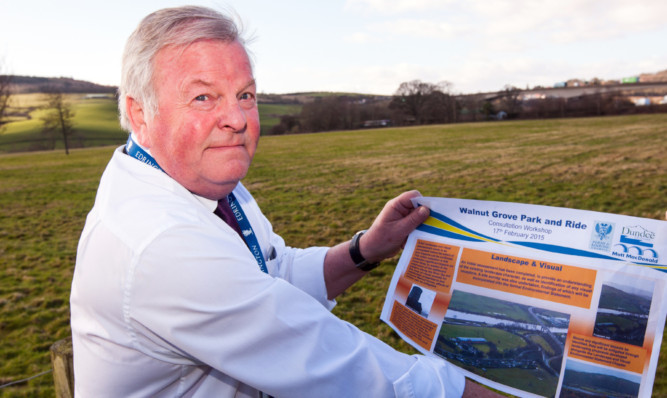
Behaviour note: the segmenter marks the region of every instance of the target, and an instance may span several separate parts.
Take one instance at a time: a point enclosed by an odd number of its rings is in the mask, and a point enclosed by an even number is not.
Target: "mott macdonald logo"
[[[654,248],[655,233],[646,229],[638,225],[636,226],[625,226],[621,228],[619,242],[614,245],[612,254],[630,260],[639,261],[658,264],[658,254]]]

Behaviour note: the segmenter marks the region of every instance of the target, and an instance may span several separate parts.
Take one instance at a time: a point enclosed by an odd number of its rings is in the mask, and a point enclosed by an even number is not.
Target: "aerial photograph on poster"
[[[493,381],[497,381],[509,386],[538,395],[551,397],[556,393],[570,317],[566,314],[534,306],[512,302],[461,291],[455,290],[448,308],[433,353],[471,372]]]

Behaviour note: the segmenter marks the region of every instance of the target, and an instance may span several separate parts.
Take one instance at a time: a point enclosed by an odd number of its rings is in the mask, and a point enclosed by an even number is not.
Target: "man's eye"
[[[206,101],[209,97],[206,95],[200,95],[196,97],[195,96],[195,101]]]
[[[251,93],[242,93],[240,96],[240,100],[246,101],[253,100],[254,100],[254,95]]]

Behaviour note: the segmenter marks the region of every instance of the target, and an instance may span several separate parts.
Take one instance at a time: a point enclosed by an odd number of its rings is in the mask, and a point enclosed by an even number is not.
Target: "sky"
[[[278,0],[177,1],[167,0],[0,0],[0,73],[50,77],[67,77],[107,85],[118,85],[121,57],[125,41],[143,17],[160,8],[194,4],[235,12],[243,23],[254,63],[259,92],[280,94],[313,91],[347,92],[392,95],[402,82],[417,80],[430,83],[448,82],[453,94],[498,91],[509,85],[521,88],[548,86],[571,78],[608,80],[667,70],[667,0]]]

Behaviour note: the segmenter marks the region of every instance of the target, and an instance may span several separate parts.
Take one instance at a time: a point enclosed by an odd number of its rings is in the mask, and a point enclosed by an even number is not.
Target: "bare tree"
[[[399,111],[399,115],[395,115],[394,118],[400,120],[402,115],[406,122],[419,124],[428,123],[439,123],[451,121],[456,121],[456,117],[457,107],[454,98],[450,95],[452,84],[445,81],[435,84],[429,83],[418,80],[411,81],[402,83],[397,90],[390,105],[391,109]]]
[[[436,85],[418,80],[411,80],[413,81],[401,83],[394,96],[394,98],[389,107],[398,110],[407,116],[409,121],[421,124],[423,117],[423,111],[429,95],[437,89]]]
[[[10,104],[11,90],[11,76],[7,74],[2,74],[4,67],[4,62],[0,59],[0,126],[4,123],[4,119],[7,111]]]
[[[72,109],[71,105],[66,101],[63,93],[55,89],[47,91],[46,98],[46,114],[41,118],[43,123],[43,130],[45,134],[52,137],[55,142],[55,132],[60,131],[64,141],[65,151],[68,156],[69,152],[69,137],[72,136],[74,130],[73,125],[73,120],[75,113]]]

